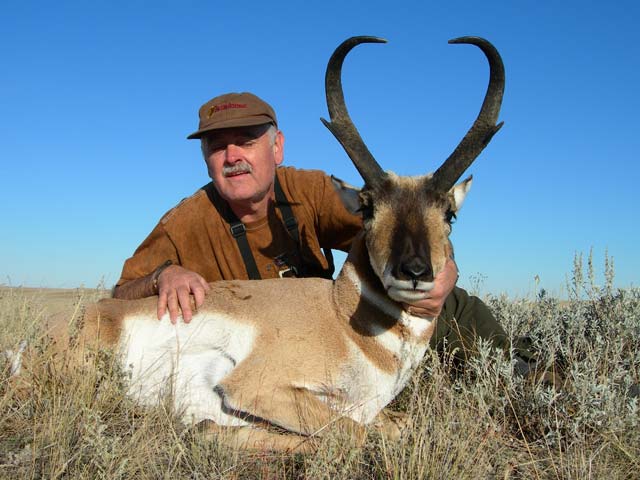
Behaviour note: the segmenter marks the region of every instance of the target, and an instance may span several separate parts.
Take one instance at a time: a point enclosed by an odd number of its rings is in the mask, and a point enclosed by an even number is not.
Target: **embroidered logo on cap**
[[[207,118],[211,118],[213,114],[222,111],[229,109],[238,109],[247,108],[247,104],[229,103],[225,103],[227,104],[215,105],[210,107]]]

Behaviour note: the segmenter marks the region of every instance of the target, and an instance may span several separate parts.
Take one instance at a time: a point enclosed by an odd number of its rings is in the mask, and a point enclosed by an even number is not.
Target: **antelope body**
[[[411,316],[366,278],[372,275],[370,266],[349,263],[335,282],[323,279],[276,279],[259,281],[230,281],[213,283],[204,304],[189,323],[171,324],[167,316],[159,322],[154,316],[155,298],[134,301],[104,300],[86,315],[85,321],[99,326],[101,337],[112,338],[126,368],[131,370],[130,393],[144,403],[155,404],[162,393],[172,393],[176,406],[192,421],[211,420],[221,426],[244,426],[256,424],[256,417],[290,431],[309,434],[341,413],[359,423],[370,423],[382,408],[398,394],[423,356],[434,327],[433,320]],[[299,409],[302,404],[313,419]]]
[[[366,424],[375,424],[392,437],[397,433],[391,421],[380,412],[404,387],[426,351],[435,326],[434,319],[412,316],[401,306],[426,297],[433,286],[433,280],[453,251],[449,241],[450,221],[461,206],[472,179],[453,186],[501,125],[495,125],[502,97],[505,73],[498,52],[485,40],[467,36],[452,42],[476,44],[488,57],[492,75],[485,100],[477,120],[451,157],[433,174],[417,177],[401,177],[382,171],[365,146],[346,111],[340,79],[342,63],[347,53],[359,43],[384,41],[373,37],[352,37],[339,46],[328,63],[326,86],[331,122],[323,121],[344,147],[366,183],[361,191],[335,180],[336,187],[347,206],[362,213],[364,224],[336,281],[313,278],[216,282],[190,323],[171,324],[167,314],[161,321],[156,320],[156,297],[131,301],[107,299],[88,309],[83,320],[80,341],[112,346],[119,352],[123,367],[131,372],[129,392],[143,404],[154,404],[162,394],[171,394],[176,407],[189,422],[209,421],[213,429],[232,426],[235,440],[240,446],[266,448],[293,448],[331,422],[337,421],[361,431]],[[274,433],[265,428],[272,426],[280,430]]]

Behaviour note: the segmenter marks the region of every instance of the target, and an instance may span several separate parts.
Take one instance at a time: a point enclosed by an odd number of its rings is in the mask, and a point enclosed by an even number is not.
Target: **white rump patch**
[[[223,413],[220,395],[213,390],[251,351],[255,337],[254,327],[236,322],[230,317],[223,314],[202,312],[195,315],[190,323],[179,322],[173,325],[166,314],[159,322],[153,315],[143,316],[132,316],[125,319],[120,344],[123,365],[131,374],[129,394],[142,404],[155,405],[165,395],[172,395],[176,411],[182,413],[194,423],[208,418],[220,425],[234,426],[247,425],[243,420]]]

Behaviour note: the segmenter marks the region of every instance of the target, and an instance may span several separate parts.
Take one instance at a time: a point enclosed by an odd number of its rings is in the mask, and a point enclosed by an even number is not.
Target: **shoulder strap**
[[[224,220],[229,226],[231,234],[236,241],[246,269],[249,279],[258,281],[261,277],[247,239],[245,226],[237,217],[230,208],[223,208],[224,201],[217,192],[212,182],[201,188],[206,192],[210,201]]]
[[[245,265],[249,279],[254,280],[259,280],[261,277],[256,264],[249,245],[246,234],[246,229],[243,223],[237,218],[235,222],[230,224],[230,230],[232,235],[236,241]]]
[[[276,174],[274,185],[276,200],[276,205],[279,209],[282,215],[283,221],[290,235],[295,242],[298,249],[300,250],[300,243],[298,225],[297,221],[294,215],[289,202],[281,186],[277,175]],[[332,252],[330,248],[326,248],[322,248],[325,257],[328,263],[328,269],[322,272],[322,276],[326,278],[332,278],[335,268]],[[304,265],[302,267],[304,270]]]
[[[276,201],[276,205],[282,215],[283,221],[288,232],[297,245],[299,244],[299,237],[298,224],[288,200],[281,187],[277,174],[275,177],[274,185]]]

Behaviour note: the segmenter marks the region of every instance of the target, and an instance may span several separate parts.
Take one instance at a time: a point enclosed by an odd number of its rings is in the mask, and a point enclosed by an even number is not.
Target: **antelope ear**
[[[451,211],[455,212],[459,211],[471,187],[472,181],[472,176],[470,176],[460,183],[451,188],[451,189],[448,193],[452,201]]]
[[[359,200],[360,189],[356,188],[337,178],[332,175],[331,180],[336,191],[345,207],[350,213],[355,214],[359,213],[360,205],[360,198]]]

